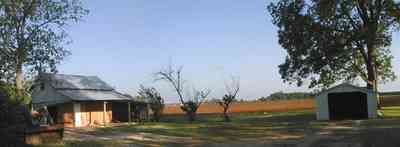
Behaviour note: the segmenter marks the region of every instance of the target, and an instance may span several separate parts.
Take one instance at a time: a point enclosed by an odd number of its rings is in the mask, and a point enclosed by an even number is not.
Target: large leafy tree
[[[310,88],[315,87],[325,88],[333,84],[338,81],[343,81],[361,79],[367,83],[367,87],[371,89],[377,90],[377,80],[384,82],[393,80],[396,78],[392,69],[392,65],[391,61],[393,57],[389,49],[392,39],[392,33],[399,29],[400,11],[400,3],[393,0],[279,0],[278,2],[272,3],[267,7],[273,19],[273,22],[279,29],[278,33],[280,45],[286,50],[288,54],[284,63],[279,66],[281,75],[285,82],[303,84],[305,79],[310,81]]]
[[[11,75],[16,88],[17,95],[22,95],[23,90],[24,71],[47,71],[45,70],[55,71],[57,63],[59,63],[70,52],[63,46],[70,41],[67,39],[66,26],[71,23],[79,21],[82,17],[88,13],[88,10],[84,9],[80,0],[0,0],[0,71],[2,71],[1,76],[6,77]]]

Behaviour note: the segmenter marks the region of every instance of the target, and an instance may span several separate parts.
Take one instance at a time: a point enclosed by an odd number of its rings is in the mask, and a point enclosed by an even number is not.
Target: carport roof
[[[58,74],[42,73],[39,77],[37,81],[39,83],[47,83],[51,88],[47,89],[54,91],[62,96],[55,98],[54,95],[37,95],[33,94],[32,98],[34,103],[57,103],[73,101],[135,101],[135,99],[128,95],[120,93],[96,76],[71,75],[62,74]]]

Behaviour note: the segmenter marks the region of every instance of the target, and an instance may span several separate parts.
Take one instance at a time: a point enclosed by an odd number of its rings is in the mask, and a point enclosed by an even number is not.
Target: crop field
[[[285,112],[289,111],[308,110],[313,110],[315,107],[314,100],[312,99],[306,99],[304,100],[290,100],[280,101],[258,102],[241,102],[233,103],[230,109],[230,113],[240,113],[261,112]],[[199,114],[217,114],[222,112],[222,108],[216,103],[205,103],[200,106],[200,107],[198,111]],[[183,113],[178,104],[174,104],[176,105],[167,105],[164,110],[164,114],[168,115],[169,114],[183,114]]]
[[[303,99],[301,100],[285,100],[277,101],[259,102],[261,101],[253,102],[239,102],[233,103],[230,109],[229,113],[240,113],[263,112],[286,112],[290,111],[309,110],[315,110],[315,104],[314,99]],[[400,106],[400,93],[385,93],[381,95],[381,102],[383,107]],[[218,114],[222,112],[222,108],[216,103],[205,103],[200,106],[198,113],[201,114]],[[180,108],[179,104],[171,104],[166,106],[164,110],[164,114],[168,115],[170,114],[174,115],[175,114],[183,114],[183,112]]]
[[[381,100],[382,106],[386,107],[395,106],[400,106],[400,95],[383,95],[385,96],[381,96]]]

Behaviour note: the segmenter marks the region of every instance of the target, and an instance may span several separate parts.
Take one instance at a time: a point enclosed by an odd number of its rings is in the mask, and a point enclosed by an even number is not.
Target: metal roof
[[[360,87],[347,83],[343,83],[338,85],[337,85],[333,87],[322,91],[317,94],[318,95],[316,96],[321,95],[325,93],[329,93],[329,92],[334,90],[338,88],[350,88],[357,89],[359,91],[367,93],[369,92],[373,92],[374,91],[365,87]]]
[[[89,76],[75,75],[55,74],[44,74],[43,73],[42,78],[47,78],[45,79],[50,80],[52,86],[57,89],[72,89],[91,90],[114,90],[114,88],[113,88],[96,76]]]
[[[69,75],[61,74],[56,74],[42,73],[39,77],[40,81],[48,84],[51,88],[45,90],[50,90],[62,96],[61,97],[55,95],[50,92],[36,91],[38,93],[34,93],[32,97],[34,103],[37,102],[45,101],[48,103],[55,101],[63,102],[70,101],[104,101],[127,100],[134,101],[134,98],[120,93],[96,76]]]
[[[66,96],[75,101],[103,101],[108,100],[106,101],[119,100],[133,100],[131,98],[121,94],[113,90],[112,91],[108,91],[102,90],[103,91],[97,90],[58,90],[56,91],[60,93],[65,96]]]

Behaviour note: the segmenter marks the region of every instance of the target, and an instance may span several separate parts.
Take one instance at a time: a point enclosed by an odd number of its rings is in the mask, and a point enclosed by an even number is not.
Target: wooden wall
[[[103,102],[81,102],[80,105],[81,111],[80,113],[82,126],[99,125],[103,125],[103,109],[104,107]],[[66,127],[75,127],[74,121],[75,113],[74,115],[73,103],[64,103],[66,104],[61,104],[57,106],[57,118],[56,122],[65,126]],[[106,123],[110,123],[112,120],[112,103],[107,103],[106,109],[106,113],[105,117]]]
[[[96,125],[102,125],[103,123],[103,109],[104,107],[103,102],[84,102],[86,103],[81,103],[81,118],[82,124],[83,126]],[[112,103],[107,103],[105,119],[106,123],[110,123],[112,120]]]

